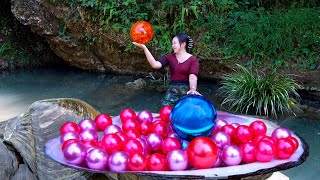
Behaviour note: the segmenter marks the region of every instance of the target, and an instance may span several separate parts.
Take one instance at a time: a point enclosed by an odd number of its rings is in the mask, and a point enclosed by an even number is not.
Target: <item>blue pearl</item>
[[[172,127],[174,131],[179,135],[179,137],[185,140],[190,141],[195,138],[201,136],[205,136],[209,137],[213,131],[217,114],[215,109],[211,102],[203,96],[195,95],[186,95],[177,101],[173,107],[172,112],[171,110],[170,118],[172,122]]]

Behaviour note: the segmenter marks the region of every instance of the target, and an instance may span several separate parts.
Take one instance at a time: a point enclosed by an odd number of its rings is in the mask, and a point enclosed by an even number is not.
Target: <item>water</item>
[[[0,73],[0,122],[21,114],[25,112],[34,101],[53,98],[75,98],[80,99],[88,103],[102,113],[107,113],[114,116],[119,114],[122,109],[129,107],[136,111],[147,110],[154,112],[158,112],[160,108],[160,102],[165,92],[158,92],[150,88],[141,90],[132,88],[125,85],[127,82],[131,82],[139,78],[134,76],[122,76],[102,74],[62,69],[55,70],[41,69],[43,70],[25,71],[20,71],[8,73]],[[320,117],[315,115],[302,115],[302,116],[282,118],[278,120],[279,124],[290,129],[305,139],[310,148],[310,155],[304,163],[294,168],[282,172],[291,179],[316,179],[320,171],[320,150]],[[219,86],[214,83],[199,82],[199,91],[207,98],[211,101],[217,110],[222,110],[219,105],[222,99],[215,95]]]
[[[151,110],[155,110],[157,103],[161,99],[157,92],[146,92],[127,87],[124,83],[133,81],[138,77],[128,76],[117,76],[91,73],[79,71],[51,70],[38,70],[36,71],[25,71],[5,74],[1,76],[0,87],[0,110],[0,120],[4,120],[21,113],[25,112],[32,102],[43,99],[58,98],[75,98],[80,99],[88,103],[101,112],[113,115],[119,114],[122,108],[131,107],[136,110],[147,108]]]
[[[151,88],[143,89],[135,89],[126,85],[127,82],[132,82],[140,77],[126,76],[110,75],[71,70],[41,69],[42,70],[30,71],[23,71],[8,73],[4,73],[0,74],[0,121],[6,120],[10,118],[25,112],[30,105],[35,101],[44,99],[57,98],[75,98],[80,99],[88,103],[102,113],[107,113],[111,115],[119,115],[122,109],[129,107],[136,111],[147,110],[154,112],[158,112],[160,109],[160,102],[165,93],[166,92],[159,92]],[[211,101],[217,103],[217,99],[213,93],[217,91],[215,86],[213,89],[205,88],[205,84],[198,87],[203,90],[203,94],[207,96],[211,95]]]
[[[309,180],[318,179],[320,171],[320,162],[319,164],[320,158],[320,119],[319,115],[302,115],[300,116],[287,118],[278,120],[279,124],[291,130],[297,134],[305,140],[309,146],[309,155],[306,161],[302,164],[294,168],[286,170],[282,172],[288,176],[293,180],[303,180],[301,179]]]

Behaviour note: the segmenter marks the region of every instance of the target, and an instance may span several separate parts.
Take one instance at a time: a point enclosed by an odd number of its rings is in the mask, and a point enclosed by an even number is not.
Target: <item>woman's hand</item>
[[[190,89],[187,93],[187,94],[191,94],[198,95],[202,96],[199,92],[194,89]]]
[[[143,44],[141,44],[134,42],[131,43],[138,47],[144,50],[148,48]]]

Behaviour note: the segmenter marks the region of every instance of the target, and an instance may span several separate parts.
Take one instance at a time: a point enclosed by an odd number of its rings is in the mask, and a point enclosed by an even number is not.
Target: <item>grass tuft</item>
[[[233,74],[228,74],[224,76],[219,89],[218,93],[224,97],[222,104],[222,106],[228,105],[230,110],[243,113],[243,112],[247,113],[252,110],[258,115],[264,115],[269,116],[270,114],[276,117],[278,112],[285,113],[283,112],[293,113],[290,104],[290,95],[291,93],[298,97],[300,96],[295,90],[301,86],[292,79],[284,76],[275,72],[269,73],[258,72],[254,72],[238,64],[237,64]]]

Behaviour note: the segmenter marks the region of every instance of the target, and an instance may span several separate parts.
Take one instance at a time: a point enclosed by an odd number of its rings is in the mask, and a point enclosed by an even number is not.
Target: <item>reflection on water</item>
[[[88,103],[102,113],[107,113],[111,115],[118,115],[122,109],[129,107],[137,111],[145,110],[146,109],[155,112],[159,111],[159,106],[164,93],[149,89],[138,90],[126,86],[125,82],[131,82],[138,78],[133,76],[121,76],[101,74],[69,70],[38,70],[34,71],[23,71],[8,73],[4,73],[0,74],[0,121],[6,120],[25,112],[30,105],[35,101],[44,99],[55,98],[75,98],[80,99]],[[319,154],[320,144],[320,117],[316,116],[296,116],[298,117],[280,118],[278,121],[281,125],[288,128],[296,133],[306,140],[310,147],[310,154],[306,161],[302,165],[282,172],[292,179],[317,179],[317,175],[320,170],[320,158]],[[199,85],[199,91],[212,102],[216,109],[220,111],[219,103],[222,101],[216,95],[218,87],[217,84],[200,82]]]

